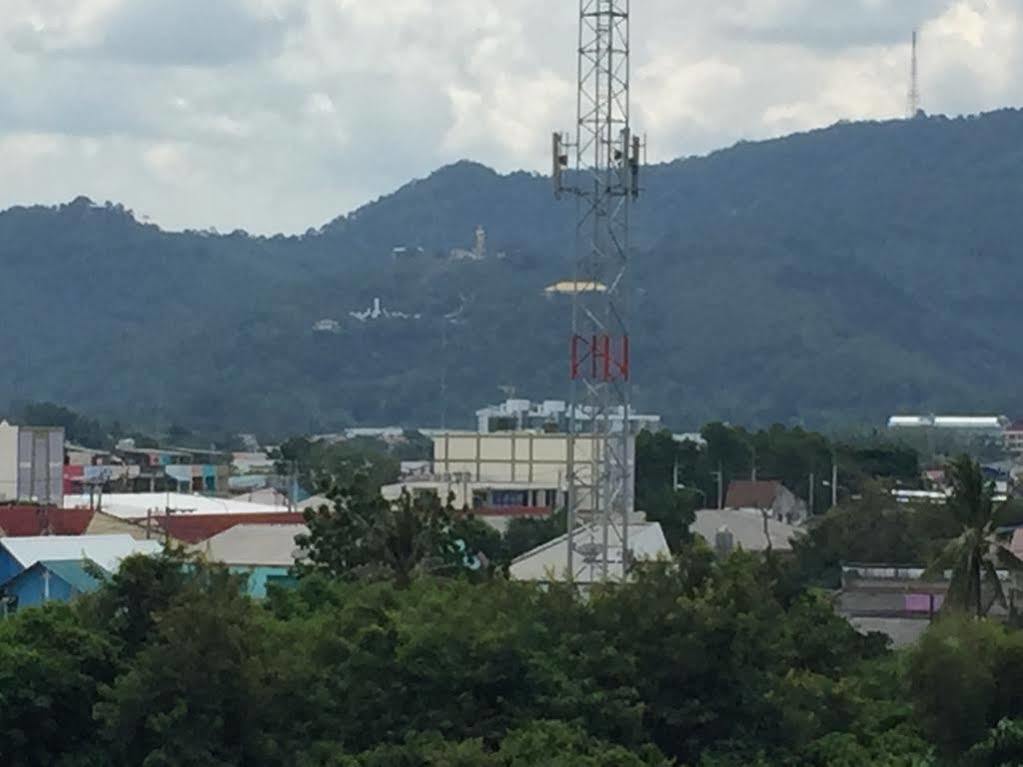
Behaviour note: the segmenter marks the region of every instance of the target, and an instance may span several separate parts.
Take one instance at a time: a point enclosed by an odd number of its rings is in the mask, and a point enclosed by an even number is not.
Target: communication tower
[[[911,67],[910,88],[908,98],[908,115],[909,119],[915,118],[920,110],[921,100],[919,85],[918,56],[918,31],[914,30],[912,34],[911,61]]]
[[[567,466],[568,472],[568,520],[567,573],[571,579],[585,581],[605,580],[629,567],[628,520],[633,508],[634,478],[634,434],[631,426],[629,305],[630,207],[639,194],[639,172],[644,143],[630,131],[630,0],[579,0],[577,123],[574,138],[556,132],[553,137],[553,180],[556,198],[570,192],[577,202],[576,249],[571,333],[569,346],[571,389]]]

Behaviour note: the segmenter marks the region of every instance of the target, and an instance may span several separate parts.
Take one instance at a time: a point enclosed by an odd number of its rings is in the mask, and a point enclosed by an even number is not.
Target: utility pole
[[[838,505],[838,475],[837,452],[832,452],[832,468],[831,491],[832,495],[831,502],[831,507],[834,508]]]
[[[815,504],[815,473],[811,472],[809,476],[809,500],[808,517],[813,517]]]
[[[723,509],[723,464],[719,460],[718,469],[716,473],[717,485],[717,506],[718,510]]]
[[[619,555],[623,576],[627,568],[629,521],[634,503],[634,436],[631,418],[630,325],[630,214],[632,202],[639,196],[639,175],[644,143],[632,133],[630,122],[630,0],[579,0],[578,69],[576,134],[573,141],[561,133],[554,133],[552,179],[556,198],[570,192],[576,200],[576,253],[573,289],[572,325],[569,350],[571,390],[567,461],[568,473],[567,572],[570,580],[608,580],[612,559]],[[585,533],[576,528],[581,517],[590,520]],[[573,175],[566,178],[574,153]],[[622,429],[614,427],[620,417]]]
[[[755,443],[750,443],[752,456],[751,459],[751,481],[756,483],[757,479],[757,451]]]

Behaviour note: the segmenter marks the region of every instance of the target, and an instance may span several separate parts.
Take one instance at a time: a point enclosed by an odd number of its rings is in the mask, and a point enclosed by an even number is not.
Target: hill
[[[468,424],[476,407],[501,397],[500,386],[513,386],[525,396],[548,397],[564,393],[568,304],[541,296],[544,285],[570,275],[573,205],[553,202],[547,179],[526,173],[503,174],[463,161],[298,237],[165,231],[139,222],[124,207],[81,199],[56,208],[16,208],[0,213],[1,401],[53,399],[87,411],[146,423],[283,432],[329,429],[351,423]],[[679,427],[718,418],[748,423],[803,422],[819,427],[874,422],[896,410],[1019,411],[1023,353],[1014,342],[1023,326],[1017,302],[1023,269],[1016,257],[1023,230],[1019,213],[1023,183],[1023,112],[1008,110],[977,117],[849,124],[650,167],[645,176],[646,195],[636,210],[634,333],[637,407],[661,412]],[[476,226],[486,228],[488,259],[451,259],[452,249],[471,250]]]

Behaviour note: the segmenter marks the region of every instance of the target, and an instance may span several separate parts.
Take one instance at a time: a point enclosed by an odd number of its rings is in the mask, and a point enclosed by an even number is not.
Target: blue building
[[[98,588],[101,582],[96,576],[102,577],[107,573],[97,565],[86,560],[52,560],[37,562],[0,586],[0,611],[4,614],[28,607],[38,606],[50,601],[67,602],[82,594],[93,591]]]

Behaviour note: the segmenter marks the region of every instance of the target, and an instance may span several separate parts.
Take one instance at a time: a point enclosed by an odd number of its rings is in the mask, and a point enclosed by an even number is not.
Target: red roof
[[[780,489],[780,483],[776,481],[743,481],[737,480],[731,482],[728,488],[725,507],[731,509],[768,509],[773,507]]]
[[[93,511],[88,509],[67,509],[30,505],[16,505],[12,506],[0,506],[0,534],[9,537],[31,537],[43,535],[69,535],[74,536],[84,534],[93,517]]]
[[[191,544],[202,542],[238,524],[257,525],[304,524],[304,515],[300,513],[278,512],[246,514],[219,514],[155,516],[152,521],[167,533],[171,538]]]

